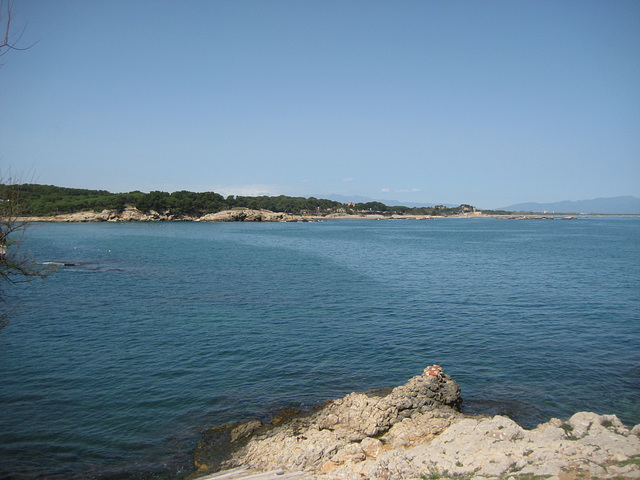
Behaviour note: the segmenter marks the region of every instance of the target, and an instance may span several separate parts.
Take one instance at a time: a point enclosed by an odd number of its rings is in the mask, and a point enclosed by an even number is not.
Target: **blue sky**
[[[640,1],[568,1],[481,1],[273,0],[267,1],[15,0],[15,26],[27,26],[20,45],[34,47],[3,56],[0,72],[0,166],[3,174],[45,184],[119,191],[185,190],[240,194],[323,196],[338,194],[411,202],[470,203],[487,209],[528,201],[545,202],[640,194]]]

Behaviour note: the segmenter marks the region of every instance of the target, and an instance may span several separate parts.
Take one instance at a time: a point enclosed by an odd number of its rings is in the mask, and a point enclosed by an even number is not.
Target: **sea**
[[[6,286],[11,323],[0,331],[0,479],[175,479],[193,472],[192,452],[204,431],[219,424],[257,418],[266,420],[285,407],[307,408],[351,392],[400,385],[437,363],[461,385],[464,412],[508,415],[526,428],[580,411],[615,414],[629,426],[640,423],[640,217],[589,217],[570,220],[513,220],[496,218],[409,220],[342,219],[303,223],[32,223],[22,247],[38,263],[66,263],[47,278]]]

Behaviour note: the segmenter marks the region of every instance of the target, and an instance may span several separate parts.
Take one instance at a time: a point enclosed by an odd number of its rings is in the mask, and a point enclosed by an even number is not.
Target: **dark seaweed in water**
[[[545,417],[542,411],[534,405],[523,401],[504,399],[500,400],[488,399],[466,399],[462,405],[462,412],[471,415],[501,415],[506,416],[517,422],[522,427],[528,429],[534,428],[539,424],[549,420],[549,416]]]

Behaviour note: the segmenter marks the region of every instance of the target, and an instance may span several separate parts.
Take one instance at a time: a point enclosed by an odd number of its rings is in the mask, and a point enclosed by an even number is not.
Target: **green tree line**
[[[145,214],[153,210],[160,213],[168,212],[176,216],[200,216],[225,210],[241,208],[258,209],[294,214],[309,214],[320,215],[338,212],[353,214],[380,214],[384,215],[403,214],[440,216],[457,214],[475,210],[471,205],[462,205],[458,207],[449,207],[441,205],[429,207],[388,206],[380,202],[373,202],[344,204],[336,201],[325,199],[284,196],[224,196],[214,192],[201,192],[179,191],[173,192],[153,191],[146,193],[135,191],[124,193],[113,193],[103,190],[92,190],[33,184],[3,185],[5,189],[15,188],[20,190],[21,211],[24,216],[45,216],[90,211],[114,210],[121,212],[128,206],[136,208]]]

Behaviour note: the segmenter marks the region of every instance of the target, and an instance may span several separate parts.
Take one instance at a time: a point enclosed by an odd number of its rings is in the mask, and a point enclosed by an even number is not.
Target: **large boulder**
[[[460,389],[456,382],[438,366],[427,367],[423,373],[410,379],[406,384],[388,391],[375,391],[367,393],[352,393],[342,398],[325,403],[309,412],[291,413],[274,425],[261,424],[252,430],[240,423],[222,430],[218,427],[211,432],[222,433],[224,438],[230,440],[232,429],[251,430],[250,437],[245,436],[231,448],[218,434],[206,433],[195,451],[195,462],[200,471],[208,472],[240,465],[250,465],[256,468],[266,470],[276,469],[305,470],[318,473],[349,462],[359,462],[383,450],[385,443],[393,444],[396,435],[391,430],[397,424],[396,433],[404,438],[433,437],[460,415],[456,410],[460,403]],[[409,419],[419,415],[423,419],[434,419],[434,424],[426,427],[419,421],[412,429]]]
[[[444,374],[441,367],[437,366],[428,367],[421,375],[411,378],[406,384],[394,388],[389,394],[382,396],[360,393],[352,393],[343,398],[329,403],[317,414],[315,421],[319,428],[326,428],[331,429],[342,428],[358,432],[365,436],[373,436],[378,435],[386,431],[397,422],[416,413],[422,413],[440,407],[458,407],[461,402],[459,385],[448,375]]]

